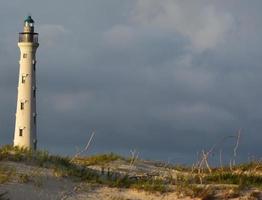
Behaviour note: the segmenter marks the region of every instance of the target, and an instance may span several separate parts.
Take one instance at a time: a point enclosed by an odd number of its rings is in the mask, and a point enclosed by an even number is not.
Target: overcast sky
[[[89,154],[100,152],[114,152],[127,155],[131,149],[136,149],[142,158],[168,160],[181,163],[193,163],[197,152],[210,147],[226,136],[235,135],[238,129],[242,128],[238,160],[246,160],[251,156],[262,157],[262,127],[262,21],[262,0],[197,0],[78,0],[74,1],[64,0],[13,0],[11,1],[0,1],[0,93],[0,144],[11,144],[13,140],[17,91],[19,50],[17,46],[18,32],[22,30],[23,20],[27,14],[31,14],[35,22],[35,28],[39,35],[40,46],[37,52],[37,76],[38,92],[37,96],[38,116],[38,138],[39,148],[66,155],[75,153],[77,147],[85,146],[92,130],[97,130]],[[235,142],[232,138],[221,146],[225,158],[231,156]]]

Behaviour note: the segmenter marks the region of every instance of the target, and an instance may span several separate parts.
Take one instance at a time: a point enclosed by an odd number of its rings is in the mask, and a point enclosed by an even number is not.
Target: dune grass
[[[49,153],[45,151],[34,151],[23,148],[13,147],[8,145],[0,148],[0,160],[5,161],[23,162],[23,163],[51,169],[53,170],[56,176],[69,177],[74,177],[81,181],[86,181],[90,183],[100,184],[105,185],[110,187],[129,188],[134,188],[154,192],[164,192],[168,191],[168,186],[161,180],[154,180],[150,178],[146,179],[146,178],[140,180],[130,179],[127,175],[123,175],[115,173],[108,173],[107,176],[101,175],[101,172],[90,169],[86,166],[99,164],[101,165],[119,159],[123,158],[113,153],[75,159],[82,164],[78,164],[75,160],[72,161],[69,157],[65,157],[54,155],[49,155]],[[27,182],[30,178],[24,175],[20,175],[20,182]],[[3,182],[7,181],[7,177],[2,177]],[[0,178],[0,184],[1,182],[1,176]],[[1,174],[1,168],[0,171]]]
[[[124,157],[118,155],[111,152],[112,153],[107,154],[93,155],[94,156],[84,157],[78,157],[73,159],[74,162],[80,164],[88,166],[95,165],[104,165],[113,161],[118,160],[124,160]]]
[[[175,177],[168,177],[164,178],[152,177],[146,177],[135,179],[126,174],[122,174],[115,172],[102,173],[102,172],[88,168],[88,166],[97,165],[103,166],[111,162],[119,159],[128,160],[128,159],[112,153],[79,158],[79,157],[73,159],[69,157],[65,157],[56,155],[51,155],[46,151],[34,151],[23,148],[8,146],[4,146],[0,148],[0,160],[7,161],[22,162],[26,164],[52,169],[55,176],[68,177],[73,177],[77,180],[95,184],[102,184],[110,187],[125,188],[132,188],[152,192],[158,192],[163,193],[173,191],[174,189],[194,197],[199,196],[212,196],[214,192],[211,188],[206,189],[203,185],[231,184],[236,186],[241,189],[253,187],[262,188],[262,178],[261,173],[262,166],[261,162],[254,162],[238,165],[231,169],[224,167],[223,170],[217,168],[213,168],[211,173],[203,172],[202,177],[202,187],[200,183],[197,172],[194,171],[190,172],[188,167],[167,166],[167,169],[176,169],[180,173]],[[10,179],[12,171],[0,167],[0,184],[6,182]],[[31,178],[25,175],[20,175],[19,180],[22,183],[27,183]]]

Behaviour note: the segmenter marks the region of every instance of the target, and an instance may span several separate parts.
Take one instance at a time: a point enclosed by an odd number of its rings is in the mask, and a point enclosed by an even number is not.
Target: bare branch
[[[134,149],[135,150],[130,150],[131,156],[131,157],[129,165],[129,172],[130,172],[138,158],[139,154],[139,152],[138,152]]]
[[[71,161],[78,157],[83,153],[88,151],[92,141],[95,134],[95,132],[94,130],[91,134],[91,135],[87,144],[84,149],[81,150],[76,153],[71,160]]]
[[[222,155],[222,150],[221,148],[219,157],[220,159],[220,167],[223,172],[223,168]]]
[[[234,148],[234,156],[233,165],[237,164],[235,162],[235,160],[237,155],[237,151],[239,144],[240,137],[241,133],[241,127],[238,131],[236,138],[236,144]]]
[[[197,160],[196,166],[198,170],[198,174],[201,185],[202,183],[202,172],[204,168],[203,165],[205,164],[207,169],[209,170],[209,174],[210,173],[212,172],[208,162],[209,155],[213,153],[217,147],[221,146],[224,142],[226,140],[230,138],[235,138],[235,136],[227,136],[223,138],[217,143],[210,148],[209,151],[205,152],[203,149],[202,153],[201,157],[200,155],[198,162]]]
[[[203,150],[202,152],[204,161],[205,161],[206,166],[209,171],[209,173],[212,173],[212,171],[208,163],[208,154],[206,154]]]

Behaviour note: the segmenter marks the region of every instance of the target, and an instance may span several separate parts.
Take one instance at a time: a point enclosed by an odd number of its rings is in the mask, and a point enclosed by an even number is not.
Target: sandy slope
[[[8,192],[8,197],[12,200],[56,200],[64,199],[73,200],[77,199],[82,200],[160,200],[158,199],[166,200],[170,200],[177,199],[176,193],[170,193],[166,195],[154,194],[150,194],[142,191],[138,191],[130,189],[121,189],[90,185],[91,184],[77,182],[71,179],[67,178],[56,177],[52,170],[48,169],[31,166],[26,165],[21,163],[7,162],[1,162],[1,165],[9,168],[15,171],[17,177],[7,183],[0,185],[0,192]],[[20,183],[19,178],[19,174],[28,174],[29,180],[24,183]]]
[[[178,199],[176,194],[174,193],[170,193],[165,195],[155,194],[151,194],[144,192],[134,190],[126,189],[118,189],[105,187],[101,187],[89,191],[80,193],[72,197],[71,197],[67,199],[74,200],[72,199],[86,200],[84,199],[91,200],[99,199],[108,200],[171,200]],[[190,198],[179,198],[183,200],[190,200]]]
[[[14,172],[11,179],[6,183],[0,185],[0,193],[4,192],[8,192],[7,196],[12,200],[174,200],[176,199],[189,200],[193,199],[188,197],[179,198],[175,192],[164,194],[166,195],[156,194],[152,194],[145,192],[132,189],[125,189],[111,188],[99,185],[95,185],[87,183],[76,181],[71,178],[64,178],[56,176],[53,170],[34,166],[29,166],[22,163],[9,162],[5,162],[1,161],[0,166],[10,169]],[[29,178],[25,180],[21,178],[21,174],[25,175]],[[242,197],[239,199],[251,199],[246,197]],[[262,193],[261,198],[262,200]]]
[[[144,192],[127,189],[120,189],[104,187],[97,187],[95,188],[87,185],[83,188],[75,190],[73,184],[68,181],[56,182],[51,181],[53,180],[48,180],[43,186],[37,187],[31,184],[7,184],[1,187],[1,191],[8,191],[8,197],[12,200],[55,200],[57,199],[70,200],[122,200],[171,200],[178,199],[175,193],[170,193],[166,195],[155,194],[151,194]],[[192,198],[179,198],[186,200],[186,199],[190,200]]]

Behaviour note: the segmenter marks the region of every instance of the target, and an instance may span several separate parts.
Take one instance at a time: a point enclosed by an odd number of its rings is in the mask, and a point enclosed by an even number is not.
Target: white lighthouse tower
[[[24,27],[23,32],[19,33],[19,40],[18,45],[20,49],[20,58],[19,65],[20,63],[18,88],[17,103],[16,119],[14,135],[14,146],[24,147],[35,150],[37,146],[36,123],[37,114],[36,111],[36,78],[35,74],[36,68],[36,52],[38,45],[38,33],[34,33],[34,20],[28,15],[24,22]]]

